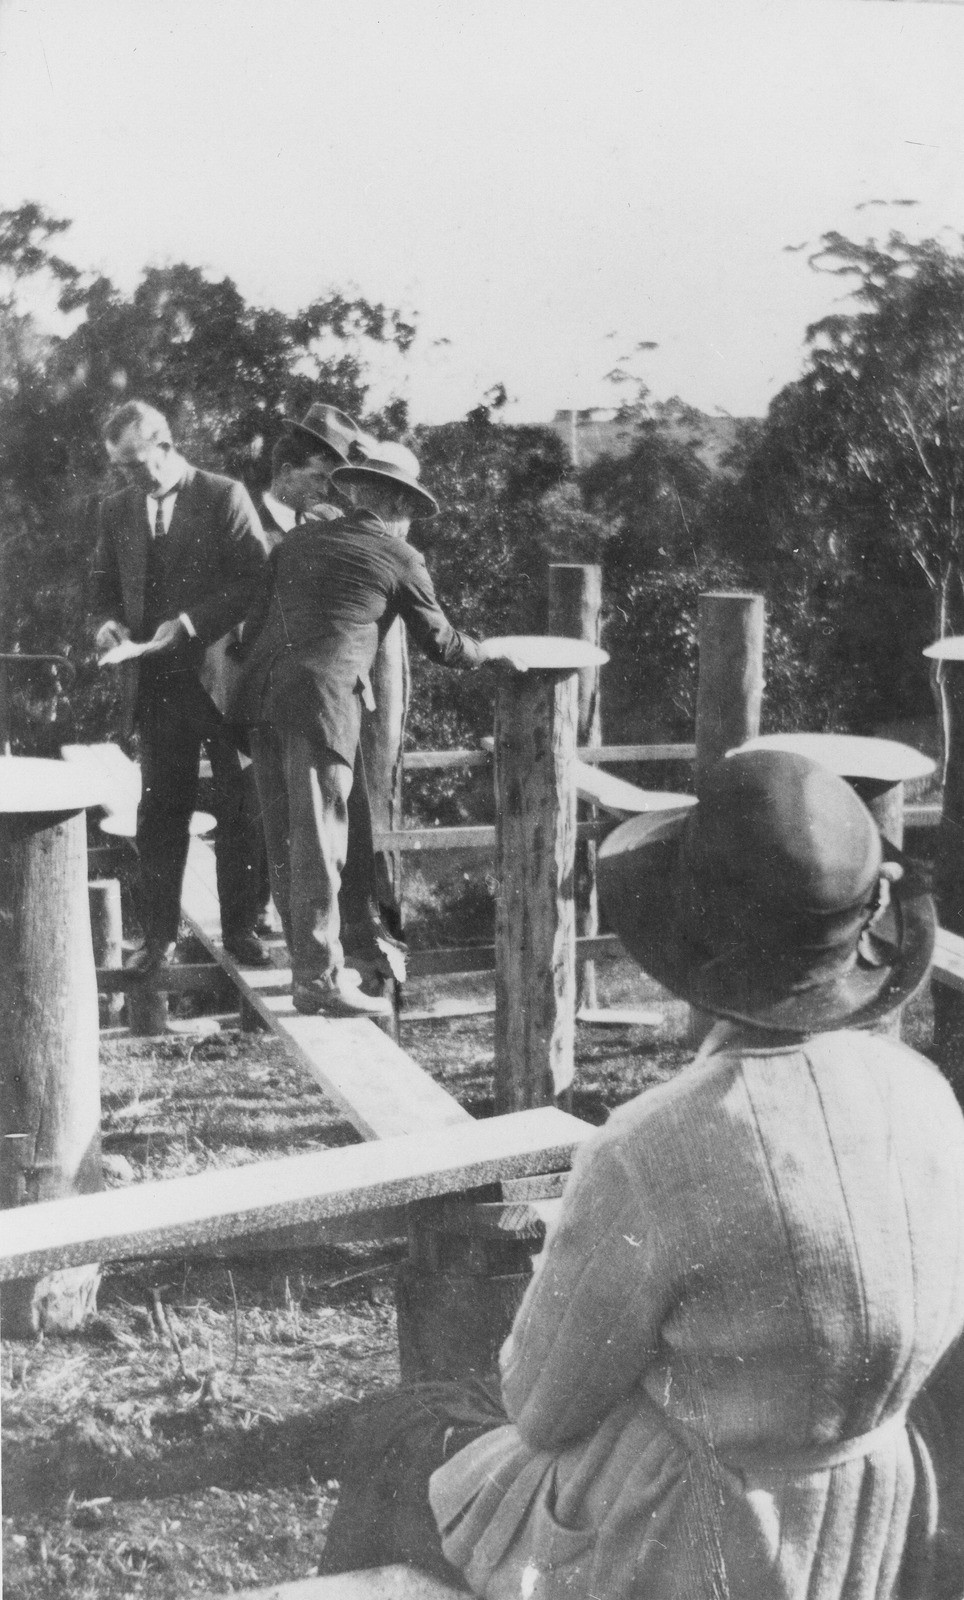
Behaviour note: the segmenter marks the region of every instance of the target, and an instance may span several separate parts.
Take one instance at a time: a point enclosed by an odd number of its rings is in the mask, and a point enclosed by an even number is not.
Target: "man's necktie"
[[[145,578],[144,632],[147,638],[151,637],[166,614],[166,548],[167,532],[164,521],[163,500],[158,499],[153,528],[153,535],[150,541]]]

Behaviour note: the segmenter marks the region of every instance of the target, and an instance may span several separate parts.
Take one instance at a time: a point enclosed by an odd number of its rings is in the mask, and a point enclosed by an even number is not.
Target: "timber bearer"
[[[439,506],[413,473],[391,461],[369,459],[334,469],[331,482],[348,498],[352,510],[339,522],[311,516],[271,552],[266,583],[245,624],[245,665],[233,705],[233,716],[248,724],[265,826],[273,897],[281,915],[292,961],[294,1006],[298,1011],[339,1016],[389,1014],[388,1001],[362,993],[356,973],[345,967],[340,932],[338,893],[347,850],[349,801],[364,702],[370,695],[370,674],[379,645],[396,617],[402,617],[415,643],[436,663],[471,670],[483,659],[479,643],[454,628],[438,604],[423,556],[405,542],[413,517],[434,515]]]

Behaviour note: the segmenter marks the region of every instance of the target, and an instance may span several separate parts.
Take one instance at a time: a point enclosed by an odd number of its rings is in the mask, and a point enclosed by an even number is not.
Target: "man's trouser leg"
[[[379,927],[378,891],[370,797],[360,743],[356,755],[351,791],[348,801],[348,847],[341,885],[341,906],[343,921],[371,939],[373,930]]]
[[[263,724],[251,730],[250,739],[271,894],[282,922],[282,927],[289,954],[293,954],[293,938],[290,905],[290,833],[288,797],[282,735],[278,730]]]
[[[217,882],[221,915],[222,937],[225,941],[254,931],[259,911],[260,826],[250,782],[246,777],[236,740],[218,710],[199,686],[198,716],[212,771],[212,805],[217,825],[214,838]]]
[[[190,711],[190,689],[179,675],[146,686],[139,699],[137,720],[140,737],[142,792],[137,814],[136,843],[140,862],[138,900],[138,912],[147,944],[155,948],[172,944],[177,938],[182,883],[189,842],[190,822],[197,800],[200,733]]]
[[[348,803],[353,777],[352,768],[322,742],[290,730],[281,730],[288,808],[290,881],[289,896],[293,980],[298,985],[337,971],[343,966],[338,897],[348,844]]]

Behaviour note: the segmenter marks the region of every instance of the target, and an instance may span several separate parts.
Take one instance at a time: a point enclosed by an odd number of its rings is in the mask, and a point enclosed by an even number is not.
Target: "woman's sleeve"
[[[590,1431],[607,1412],[637,1387],[656,1350],[661,1326],[672,1303],[672,1285],[661,1257],[659,1221],[621,1159],[617,1143],[603,1134],[580,1150],[558,1220],[502,1352],[502,1392],[507,1411],[531,1449],[553,1449]]]

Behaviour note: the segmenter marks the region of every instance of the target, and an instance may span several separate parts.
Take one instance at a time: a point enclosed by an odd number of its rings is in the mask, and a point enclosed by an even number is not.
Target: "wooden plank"
[[[589,1125],[553,1107],[540,1108],[441,1130],[228,1169],[17,1208],[5,1214],[0,1279],[26,1278],[65,1266],[152,1254],[155,1247],[190,1251],[200,1244],[218,1242],[276,1228],[391,1207],[477,1187],[503,1178],[568,1168],[576,1147],[594,1131]]]
[[[104,783],[105,808],[111,811],[126,812],[135,811],[140,798],[141,788],[140,768],[117,745],[109,742],[91,745],[69,744],[61,747],[61,755],[64,760],[96,777]]]
[[[613,815],[624,817],[656,811],[666,811],[689,808],[696,803],[694,797],[686,795],[644,790],[579,759],[575,767],[575,779],[578,798],[595,804]]]
[[[376,850],[401,850],[405,852],[420,852],[463,850],[492,851],[495,845],[495,825],[426,828],[410,828],[388,831],[377,831],[374,836]]]
[[[61,758],[76,768],[88,774],[102,785],[103,803],[107,816],[101,825],[104,832],[113,837],[133,839],[136,831],[136,814],[141,792],[141,769],[114,743],[101,743],[93,745],[65,745],[61,747]],[[194,812],[190,825],[193,834],[209,833],[213,828],[216,820],[209,813]]]
[[[213,961],[202,964],[175,964],[162,969],[155,979],[151,980],[155,988],[167,993],[189,993],[202,992],[215,986],[223,974],[219,964]],[[120,968],[98,968],[96,974],[98,991],[105,994],[123,993],[145,986],[146,980],[143,974]]]
[[[660,1026],[663,1020],[663,1014],[660,1010],[625,1007],[619,1008],[596,1008],[582,1007],[577,1011],[576,1018],[577,1022],[593,1026]]]
[[[458,749],[446,751],[406,751],[403,756],[403,767],[406,772],[460,768],[468,769],[491,765],[491,753],[484,749]]]
[[[904,818],[905,828],[935,828],[939,826],[942,812],[941,802],[905,803],[904,808]]]
[[[364,1242],[384,1244],[407,1238],[411,1211],[407,1205],[284,1227],[251,1234],[239,1239],[202,1243],[192,1248],[191,1254],[209,1259],[222,1260],[257,1254],[271,1254]],[[183,1250],[177,1245],[151,1249],[151,1259],[183,1256]]]
[[[496,829],[494,825],[475,825],[447,828],[408,829],[374,832],[376,849],[392,850],[397,849],[404,852],[427,853],[434,851],[495,851]],[[601,840],[612,830],[612,822],[579,822],[576,828],[576,838],[586,840]]]
[[[290,984],[290,973],[279,969],[258,970],[242,969],[222,949],[213,851],[200,840],[191,840],[182,893],[182,910],[199,939],[212,953],[236,985],[240,993],[284,1041],[287,1048],[365,1138],[382,1139],[422,1130],[472,1123],[471,1115],[372,1022],[366,1019],[332,1019],[321,1016],[302,1016],[295,1012],[289,994],[276,992]]]
[[[581,759],[596,764],[627,764],[651,762],[690,761],[695,760],[695,743],[662,743],[658,744],[603,745],[580,749]],[[469,749],[446,751],[406,751],[403,758],[405,771],[439,770],[462,767],[467,769],[480,767],[489,763],[492,747],[492,738],[486,738],[480,750]]]
[[[319,1576],[226,1595],[221,1600],[465,1600],[465,1590],[451,1587],[425,1572],[401,1565],[394,1565],[327,1576]]]
[[[495,945],[476,946],[424,951],[416,950],[408,952],[407,967],[409,978],[489,971],[495,970]],[[616,935],[600,935],[595,937],[576,939],[577,957],[592,959],[617,957],[623,953],[624,948]]]
[[[431,1007],[416,1009],[403,1009],[400,1014],[400,1023],[425,1024],[474,1017],[493,1015],[495,1010],[495,1001],[493,997],[482,999],[474,999],[442,998]]]
[[[599,745],[579,747],[579,759],[592,764],[615,764],[695,760],[696,750],[695,743],[663,743],[656,744]],[[481,741],[483,749],[490,752],[494,749],[494,736],[484,736]]]

